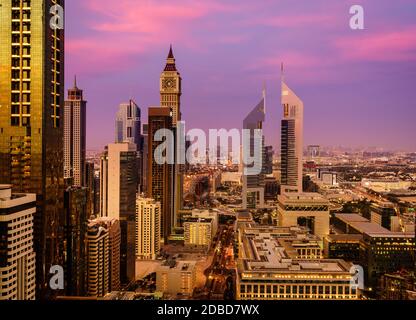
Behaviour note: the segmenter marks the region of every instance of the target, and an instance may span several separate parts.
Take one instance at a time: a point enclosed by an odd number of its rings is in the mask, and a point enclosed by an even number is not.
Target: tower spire
[[[168,59],[174,59],[173,51],[172,46],[172,44],[170,44],[170,48],[168,56]]]
[[[77,76],[75,73],[74,80],[74,88],[77,88]]]

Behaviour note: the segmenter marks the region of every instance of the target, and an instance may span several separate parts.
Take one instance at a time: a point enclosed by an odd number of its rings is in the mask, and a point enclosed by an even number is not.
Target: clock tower
[[[160,105],[163,107],[168,107],[172,108],[173,115],[173,119],[172,124],[176,127],[177,122],[181,120],[180,104],[180,100],[182,92],[181,83],[182,80],[180,74],[176,68],[175,60],[172,49],[172,46],[170,46],[170,50],[167,58],[167,62],[164,70],[161,75],[160,80],[160,90],[161,100]]]

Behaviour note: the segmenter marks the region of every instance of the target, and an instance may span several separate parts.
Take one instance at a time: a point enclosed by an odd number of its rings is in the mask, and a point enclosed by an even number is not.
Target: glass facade
[[[13,192],[37,193],[37,210],[35,218],[35,233],[36,269],[38,297],[47,296],[47,278],[51,265],[62,264],[62,225],[64,182],[63,177],[63,133],[61,121],[61,112],[64,102],[64,30],[50,28],[50,20],[53,16],[48,12],[53,5],[58,4],[64,7],[64,0],[14,0],[10,1],[1,1],[0,56],[0,183],[13,184]]]

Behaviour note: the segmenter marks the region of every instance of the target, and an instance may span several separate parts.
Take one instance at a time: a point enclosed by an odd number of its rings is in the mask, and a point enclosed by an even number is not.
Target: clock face
[[[163,89],[174,89],[176,86],[176,82],[174,78],[165,78],[167,79],[163,79],[162,84]]]

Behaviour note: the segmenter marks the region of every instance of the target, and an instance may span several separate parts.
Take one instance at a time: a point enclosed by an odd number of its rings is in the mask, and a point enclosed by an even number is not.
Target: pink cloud
[[[416,60],[416,25],[399,31],[387,31],[382,33],[370,34],[364,32],[366,31],[355,31],[354,35],[347,37],[337,39],[334,44],[337,49],[341,51],[341,56],[346,59],[351,60],[378,61],[411,61]]]
[[[322,28],[324,26],[333,26],[338,21],[334,15],[310,14],[290,14],[288,15],[283,15],[261,19],[255,20],[254,23],[273,27],[292,28],[301,28],[314,26]]]

